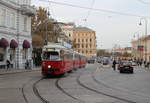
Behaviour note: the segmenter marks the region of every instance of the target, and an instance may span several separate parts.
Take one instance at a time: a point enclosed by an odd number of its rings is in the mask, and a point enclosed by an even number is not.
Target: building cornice
[[[0,4],[4,5],[5,6],[16,10],[20,9],[20,5],[16,3],[6,0],[0,0]]]
[[[25,15],[32,16],[36,14],[36,9],[32,6],[24,4],[21,5],[17,3],[11,1],[5,0],[0,0],[0,4],[1,4],[12,9],[21,11],[23,15]]]
[[[11,36],[18,36],[16,33],[5,31],[0,30],[0,33],[5,34]],[[26,35],[19,33],[19,36],[26,37],[28,38],[32,36],[30,35]]]
[[[4,31],[0,30],[0,33],[4,34],[9,35],[17,36],[17,34],[12,32],[6,31]]]

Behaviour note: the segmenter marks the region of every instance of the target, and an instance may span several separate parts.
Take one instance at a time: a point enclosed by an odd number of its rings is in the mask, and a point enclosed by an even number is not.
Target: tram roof
[[[55,48],[68,49],[66,47],[61,45],[62,44],[56,43],[49,43],[49,44],[44,46],[43,48]]]

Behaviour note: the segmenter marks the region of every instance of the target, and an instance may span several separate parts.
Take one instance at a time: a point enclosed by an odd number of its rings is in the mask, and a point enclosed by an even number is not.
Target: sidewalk
[[[11,74],[19,73],[24,72],[38,71],[42,70],[41,69],[40,67],[35,67],[30,70],[28,69],[16,69],[12,68],[6,69],[0,69],[0,75]]]

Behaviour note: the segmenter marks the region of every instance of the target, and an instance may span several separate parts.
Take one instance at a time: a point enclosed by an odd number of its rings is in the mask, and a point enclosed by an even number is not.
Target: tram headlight
[[[51,65],[48,65],[48,68],[51,68]]]

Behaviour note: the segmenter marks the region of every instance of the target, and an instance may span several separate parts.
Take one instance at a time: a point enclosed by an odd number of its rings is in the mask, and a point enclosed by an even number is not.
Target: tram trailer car
[[[44,46],[42,56],[42,74],[43,76],[52,75],[62,75],[73,70],[74,68],[85,67],[86,63],[85,63],[84,59],[80,59],[83,57],[77,53],[69,49],[64,47],[65,46],[57,45],[53,45],[55,44],[51,45]]]

